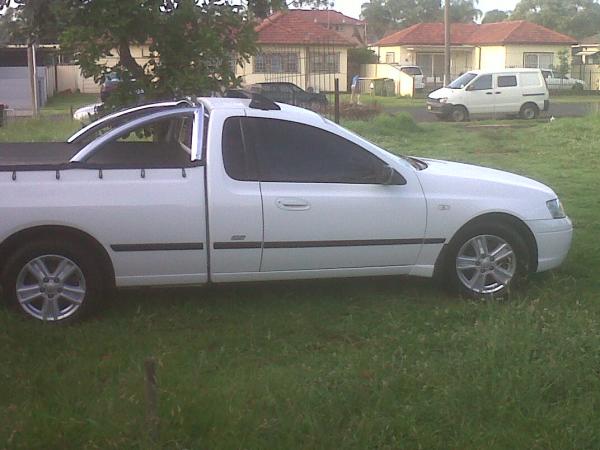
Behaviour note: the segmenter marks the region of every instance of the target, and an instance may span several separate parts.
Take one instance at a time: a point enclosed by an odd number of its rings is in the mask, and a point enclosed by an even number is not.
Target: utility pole
[[[445,0],[444,15],[445,39],[445,63],[444,82],[444,86],[448,85],[451,81],[450,76],[451,78],[450,70],[451,72],[451,60],[450,41],[451,37],[450,30],[450,0]]]

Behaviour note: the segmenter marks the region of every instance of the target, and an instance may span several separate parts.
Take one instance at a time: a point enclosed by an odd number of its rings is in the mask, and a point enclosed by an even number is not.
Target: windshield
[[[461,89],[463,88],[474,79],[477,75],[477,74],[469,72],[464,74],[455,80],[447,86],[448,88],[453,89]]]
[[[422,75],[421,69],[418,67],[403,67],[402,66],[401,71],[409,75]]]

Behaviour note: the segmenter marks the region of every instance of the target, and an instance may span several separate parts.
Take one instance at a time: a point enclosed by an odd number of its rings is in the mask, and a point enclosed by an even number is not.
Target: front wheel
[[[456,106],[451,110],[450,114],[450,118],[455,122],[464,122],[468,120],[469,116],[468,112],[466,108],[462,106]]]
[[[494,224],[490,223],[469,228],[458,234],[449,245],[447,268],[447,276],[452,287],[471,297],[500,296],[506,293],[510,286],[525,276],[528,271],[529,252],[521,236],[510,227],[500,224]]]
[[[52,240],[32,241],[15,252],[7,263],[1,279],[10,303],[26,316],[41,321],[57,323],[68,323],[78,320],[92,310],[97,302],[101,288],[101,276],[94,262],[86,251],[79,246]]]

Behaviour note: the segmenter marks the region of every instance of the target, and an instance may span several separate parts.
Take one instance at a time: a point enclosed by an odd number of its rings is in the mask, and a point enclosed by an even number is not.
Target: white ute
[[[528,273],[556,268],[564,261],[571,244],[572,226],[553,190],[531,179],[487,168],[449,162],[395,156],[311,111],[259,99],[201,98],[197,103],[175,102],[146,105],[110,115],[87,126],[62,144],[0,144],[0,269],[4,298],[28,317],[58,323],[71,322],[89,313],[114,286],[199,285],[224,282],[388,275],[440,276],[456,289],[473,296],[501,296],[512,282]]]

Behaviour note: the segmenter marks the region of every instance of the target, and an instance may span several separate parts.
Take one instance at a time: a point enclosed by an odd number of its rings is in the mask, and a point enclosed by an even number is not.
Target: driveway
[[[546,113],[542,113],[541,117],[553,117],[557,118],[566,117],[581,117],[593,112],[599,112],[599,103],[561,103],[551,102],[550,111]],[[422,106],[400,107],[392,107],[384,108],[385,112],[396,114],[401,112],[405,112],[411,115],[416,122],[433,122],[437,121],[436,117],[432,114],[427,112],[424,105]]]

